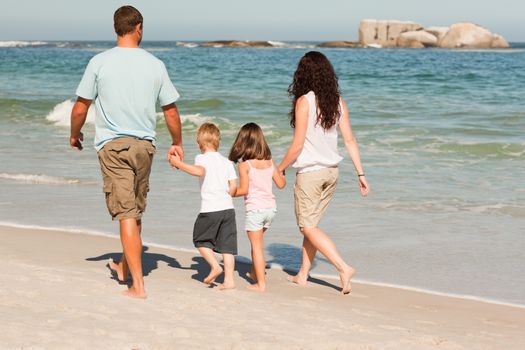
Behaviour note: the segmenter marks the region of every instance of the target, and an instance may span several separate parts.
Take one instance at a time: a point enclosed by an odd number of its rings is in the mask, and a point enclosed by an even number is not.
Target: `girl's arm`
[[[308,118],[309,107],[309,103],[306,97],[302,95],[297,101],[295,108],[296,122],[295,120],[294,136],[291,144],[285,156],[281,162],[278,168],[281,173],[285,171],[285,169],[293,163],[301,153],[302,149],[303,149],[306,135]]]
[[[201,177],[205,175],[205,168],[201,166],[188,164],[183,162],[180,157],[181,156],[177,155],[170,154],[169,159],[169,161],[172,166],[177,168],[189,174],[194,176]]]
[[[286,180],[285,176],[281,173],[272,160],[273,166],[274,164],[273,180],[277,187],[280,189],[284,188],[286,184]]]
[[[340,119],[339,126],[340,131],[345,144],[346,149],[350,158],[351,159],[356,170],[358,175],[364,175],[363,168],[362,168],[358,144],[356,139],[353,134],[351,128],[349,116],[346,104],[342,99],[343,110],[343,114]],[[369,191],[369,186],[365,177],[366,176],[358,176],[358,181],[362,197],[367,195]]]
[[[239,179],[240,185],[236,189],[236,190],[232,196],[237,197],[245,195],[248,193],[249,181],[248,175],[249,171],[249,166],[246,161],[241,163],[240,162],[238,167],[239,171]]]

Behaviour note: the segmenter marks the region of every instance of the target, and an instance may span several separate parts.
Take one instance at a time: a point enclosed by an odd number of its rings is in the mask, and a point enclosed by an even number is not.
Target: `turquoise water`
[[[523,273],[525,242],[525,45],[515,44],[513,49],[464,51],[430,49],[426,50],[322,49],[334,65],[339,76],[342,93],[349,106],[353,128],[360,144],[364,168],[373,189],[369,198],[360,198],[351,162],[347,159],[341,164],[341,177],[338,192],[321,226],[332,235],[344,257],[359,270],[359,280],[378,282],[483,298],[525,305],[525,278]],[[106,214],[96,153],[91,146],[94,134],[93,124],[85,126],[87,148],[81,152],[70,151],[68,144],[68,121],[75,90],[88,60],[95,54],[113,46],[110,42],[47,42],[13,45],[0,42],[0,223],[7,223],[117,233],[117,227]],[[145,42],[144,47],[163,60],[182,97],[178,105],[183,117],[183,135],[187,158],[192,159],[197,153],[194,137],[198,124],[208,119],[219,124],[223,133],[223,153],[227,152],[238,129],[244,122],[253,121],[262,125],[276,159],[280,160],[293,135],[286,118],[290,105],[286,90],[298,60],[314,44],[301,42],[272,49],[195,48],[181,47],[174,42]],[[164,122],[159,118],[159,149],[154,164],[144,235],[146,241],[191,249],[191,232],[199,207],[198,180],[171,169],[164,160],[169,138]],[[292,191],[289,187],[276,193],[279,210],[275,223],[266,236],[268,261],[292,268],[299,267],[301,238],[295,226]],[[249,257],[248,241],[243,232],[243,208],[241,200],[237,200],[240,254]],[[313,272],[334,275],[333,268],[319,258]],[[288,172],[289,186],[295,181],[293,173]]]

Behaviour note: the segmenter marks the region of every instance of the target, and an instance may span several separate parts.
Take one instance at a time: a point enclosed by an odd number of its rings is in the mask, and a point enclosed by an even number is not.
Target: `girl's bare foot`
[[[303,276],[298,273],[294,276],[288,276],[287,279],[288,281],[302,286],[306,286],[307,284],[307,276]]]
[[[355,273],[355,269],[351,267],[348,267],[341,272],[340,271],[340,276],[342,287],[342,291],[340,292],[344,295],[349,294],[351,291],[351,286],[350,281],[353,276]]]
[[[120,263],[116,263],[111,257],[108,261],[108,265],[111,271],[116,274],[117,280],[121,282],[125,282],[128,278],[130,276],[125,275],[123,269],[123,268]]]
[[[220,290],[228,290],[235,289],[235,286],[233,282],[230,282],[226,283],[226,282],[224,283],[219,285],[218,288]]]
[[[129,289],[121,293],[123,294],[123,295],[134,298],[145,299],[147,298],[147,296],[144,290],[140,291],[137,291],[134,287],[130,287]]]
[[[252,268],[251,272],[249,272],[247,273],[247,277],[254,281],[255,282],[257,282],[257,278],[254,270],[253,267]]]
[[[252,291],[261,292],[265,292],[266,289],[265,286],[261,286],[257,283],[256,283],[254,284],[253,284],[246,286],[247,289]]]
[[[223,271],[223,269],[219,266],[213,268],[212,269],[209,274],[203,281],[206,284],[213,284],[215,280]]]

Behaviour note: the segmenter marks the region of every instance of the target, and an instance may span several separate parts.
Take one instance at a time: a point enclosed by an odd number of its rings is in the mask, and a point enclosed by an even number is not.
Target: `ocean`
[[[525,43],[503,50],[321,49],[333,63],[339,78],[342,95],[348,103],[353,130],[359,141],[363,166],[372,189],[369,198],[360,198],[354,169],[347,156],[341,164],[338,191],[320,227],[332,236],[344,258],[358,270],[356,280],[525,306],[525,136]],[[0,224],[62,229],[118,236],[117,224],[111,221],[105,207],[97,156],[92,146],[94,131],[92,110],[84,129],[85,149],[81,152],[69,149],[69,117],[77,84],[90,57],[113,46],[113,42],[40,42],[0,41]],[[221,152],[226,155],[239,128],[249,120],[262,125],[276,161],[280,161],[293,135],[287,119],[291,104],[286,91],[300,57],[315,47],[315,43],[280,43],[278,48],[203,48],[175,42],[144,42],[142,46],[165,62],[172,80],[183,97],[177,102],[182,116],[186,158],[192,160],[198,151],[195,141],[196,128],[204,121],[216,122],[222,130]],[[192,249],[192,227],[200,206],[198,180],[168,167],[165,156],[170,140],[165,124],[159,112],[158,151],[154,162],[143,235],[146,242],[182,249]],[[274,224],[265,236],[267,259],[271,264],[291,269],[299,268],[301,236],[296,226],[293,208],[293,171],[287,171],[287,188],[275,191],[279,210]],[[249,258],[249,243],[244,230],[244,210],[241,198],[236,200],[240,255]],[[320,255],[312,272],[321,275],[335,275],[335,269]]]

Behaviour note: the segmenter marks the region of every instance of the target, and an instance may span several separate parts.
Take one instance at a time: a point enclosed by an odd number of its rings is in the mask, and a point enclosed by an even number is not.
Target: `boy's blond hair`
[[[218,150],[220,142],[220,130],[216,125],[212,123],[206,122],[200,126],[197,132],[197,142],[202,150],[207,146],[212,147],[216,150]]]

